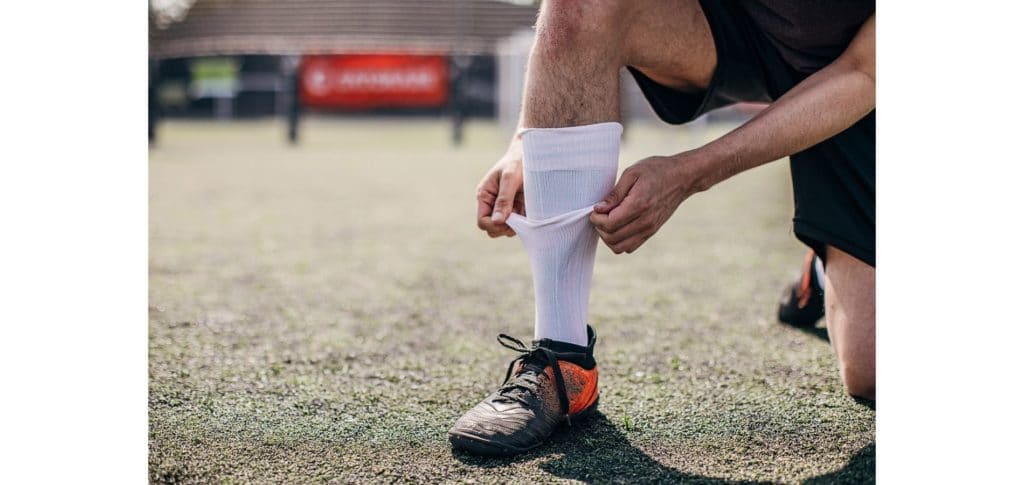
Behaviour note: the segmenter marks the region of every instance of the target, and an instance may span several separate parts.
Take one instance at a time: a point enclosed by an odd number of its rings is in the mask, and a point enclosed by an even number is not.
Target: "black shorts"
[[[873,111],[850,128],[829,139],[790,157],[795,209],[793,228],[796,237],[809,246],[824,260],[826,245],[831,245],[870,265],[875,266],[875,112]],[[658,84],[634,68],[629,68],[657,115],[666,122],[674,124],[686,123],[711,110],[739,102],[769,102],[781,96],[806,77],[784,61],[776,49],[745,13],[729,1],[702,0],[701,4],[711,29],[717,51],[717,66],[708,89],[701,93],[686,93]]]

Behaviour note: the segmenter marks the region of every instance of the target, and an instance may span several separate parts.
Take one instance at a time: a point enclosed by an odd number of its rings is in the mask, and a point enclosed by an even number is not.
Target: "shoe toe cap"
[[[539,440],[543,438],[543,434],[536,425],[538,421],[532,411],[525,408],[509,408],[499,411],[485,402],[479,404],[457,420],[449,432],[449,436],[468,438],[491,443],[496,443],[513,448],[523,448],[534,446]]]

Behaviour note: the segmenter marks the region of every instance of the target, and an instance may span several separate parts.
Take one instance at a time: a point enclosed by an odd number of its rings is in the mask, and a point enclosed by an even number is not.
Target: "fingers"
[[[653,224],[649,223],[647,218],[643,217],[638,217],[628,224],[614,232],[609,232],[597,227],[597,231],[603,241],[611,248],[637,235],[643,235],[652,234],[654,230]]]
[[[619,180],[609,193],[601,202],[597,203],[594,207],[595,212],[602,214],[606,214],[610,212],[622,202],[632,187],[637,182],[638,176],[632,171],[628,169],[622,175]]]
[[[485,221],[481,220],[478,220],[478,227],[486,232],[489,237],[494,238],[505,236],[506,237],[513,237],[516,235],[512,228],[504,224],[497,224],[490,221],[490,217],[488,216]]]
[[[525,216],[525,197],[523,191],[519,191],[516,195],[512,208],[513,212],[522,216]]]
[[[505,237],[515,237],[516,233],[511,228],[506,226],[506,229],[503,230],[499,229],[492,232],[488,231],[488,236],[492,238]]]
[[[619,254],[624,252],[631,253],[637,249],[656,232],[660,224],[655,223],[655,217],[651,213],[652,205],[645,191],[650,188],[639,183],[641,171],[632,167],[624,171],[618,182],[605,199],[595,205],[590,220],[602,239],[614,253]]]
[[[639,179],[638,171],[631,168],[625,171],[618,182],[609,193],[604,200],[594,206],[594,212],[591,217],[592,224],[599,229],[607,233],[614,233],[640,216],[646,208],[639,203],[637,195],[632,193]]]
[[[478,187],[476,196],[478,204],[477,217],[477,226],[493,238],[504,236],[511,237],[515,236],[515,231],[504,222],[512,211],[521,214],[525,214],[525,205],[521,189],[521,178],[515,172],[496,170],[487,175]],[[494,215],[500,212],[502,216],[499,220],[495,220]]]
[[[479,220],[485,216],[489,218],[493,210],[493,206],[496,195],[488,190],[482,185],[477,190],[476,198],[478,203],[477,218]]]
[[[513,171],[502,171],[500,174],[498,190],[491,217],[494,222],[503,224],[507,218],[513,211],[513,205],[522,187],[522,183],[521,174]]]
[[[598,234],[608,247],[616,254],[620,254],[624,252],[631,253],[640,247],[643,243],[657,232],[657,227],[645,218],[638,218],[618,231],[614,232],[608,232],[597,228]]]
[[[648,240],[653,235],[638,234],[613,246],[609,246],[612,251],[616,254],[620,254],[624,252],[630,254],[634,252]]]
[[[609,234],[617,232],[640,217],[645,211],[637,201],[635,196],[627,195],[624,201],[620,203],[611,211],[605,214],[593,212],[590,218],[591,222],[598,230]]]
[[[516,234],[510,227],[503,223],[495,223],[491,218],[496,197],[495,195],[485,190],[480,190],[477,194],[478,205],[477,218],[477,227],[485,231],[490,237],[494,238],[504,236],[512,237]]]

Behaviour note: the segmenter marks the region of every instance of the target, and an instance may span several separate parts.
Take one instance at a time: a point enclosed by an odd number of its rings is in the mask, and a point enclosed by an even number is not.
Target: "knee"
[[[875,368],[873,361],[868,362],[863,359],[858,359],[851,356],[845,356],[839,355],[840,360],[839,365],[841,378],[847,393],[853,397],[870,400],[875,400]]]
[[[604,46],[614,45],[614,40],[621,24],[621,16],[628,2],[621,0],[544,0],[536,28],[536,41],[537,51],[542,54],[554,54],[581,47]]]

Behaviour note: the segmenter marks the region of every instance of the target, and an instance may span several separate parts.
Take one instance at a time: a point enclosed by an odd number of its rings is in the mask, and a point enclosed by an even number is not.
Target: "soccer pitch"
[[[500,384],[513,353],[498,345],[494,336],[503,332],[527,341],[532,337],[533,297],[528,259],[518,239],[491,240],[475,226],[474,186],[506,146],[505,135],[492,124],[468,124],[464,147],[452,148],[445,121],[313,120],[304,123],[300,146],[288,146],[280,122],[165,122],[150,153],[149,418],[150,480],[156,482],[547,482],[551,481],[740,483],[749,481],[855,483],[874,482],[875,410],[845,395],[823,330],[802,331],[775,323],[775,305],[784,285],[794,279],[806,250],[791,234],[792,203],[787,163],[777,162],[741,175],[685,202],[658,234],[632,255],[615,255],[600,245],[591,298],[591,319],[598,334],[596,354],[601,374],[601,415],[560,431],[551,443],[515,459],[480,459],[451,452],[445,433],[457,417]],[[728,127],[711,125],[705,131],[657,125],[627,125],[620,168],[649,155],[666,155],[699,145]]]

